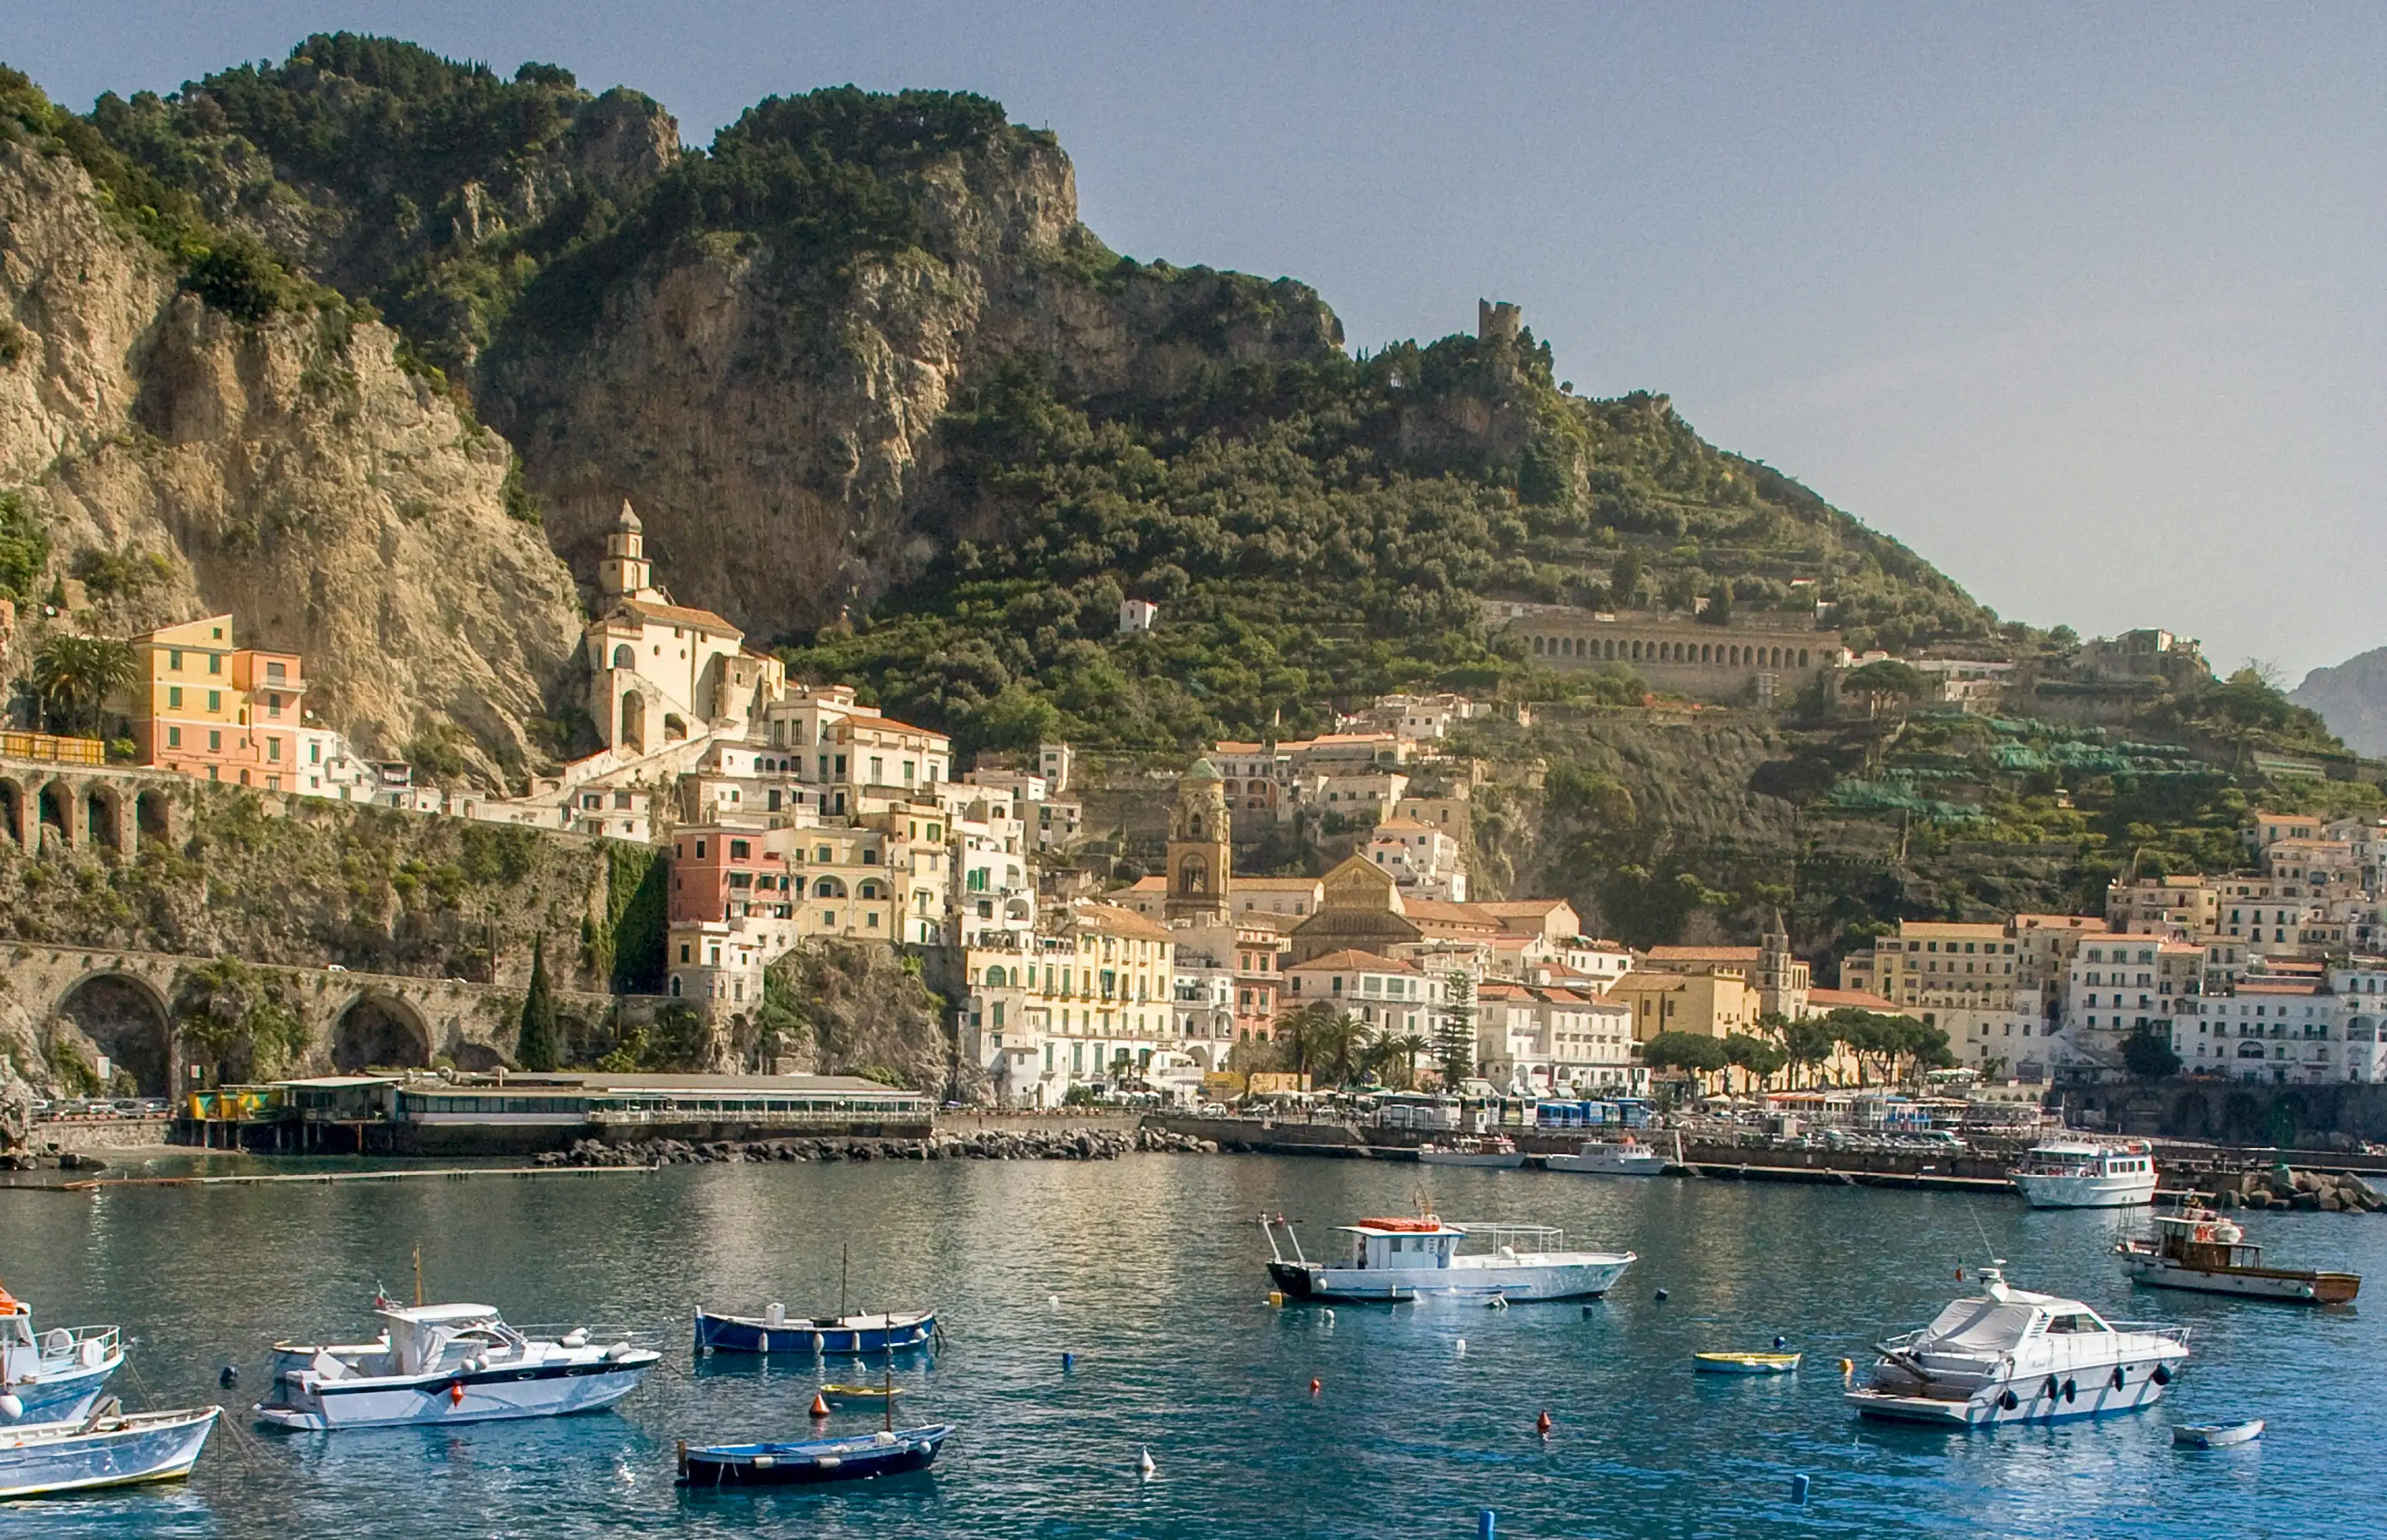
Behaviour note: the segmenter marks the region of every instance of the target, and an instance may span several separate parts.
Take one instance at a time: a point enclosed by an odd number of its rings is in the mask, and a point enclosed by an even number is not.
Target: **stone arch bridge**
[[[319,967],[251,965],[259,976],[284,983],[284,998],[298,1008],[309,1044],[303,1059],[309,1069],[345,1072],[378,1067],[422,1067],[443,1056],[461,1068],[484,1070],[512,1063],[522,997],[521,987]],[[208,1067],[184,1037],[174,1003],[182,975],[218,959],[120,949],[75,948],[19,942],[0,944],[0,998],[16,1003],[33,1025],[64,1016],[137,1081],[144,1095],[165,1096],[190,1088],[193,1068]],[[565,1013],[601,1016],[617,1004],[610,995],[557,989],[557,1006]]]

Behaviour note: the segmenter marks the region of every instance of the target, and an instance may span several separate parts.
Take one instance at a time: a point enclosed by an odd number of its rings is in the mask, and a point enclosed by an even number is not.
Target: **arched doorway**
[[[139,839],[145,843],[154,840],[162,844],[170,842],[171,811],[168,794],[159,789],[145,789],[138,794],[135,803],[136,823]]]
[[[640,692],[632,689],[622,696],[620,709],[620,724],[616,740],[618,746],[640,752],[645,751],[645,702]]]
[[[64,781],[53,781],[42,789],[39,799],[39,824],[57,829],[61,844],[72,844],[70,817],[71,793]]]
[[[86,827],[89,844],[120,851],[122,843],[120,837],[122,807],[120,797],[114,788],[104,785],[95,785],[87,794]]]
[[[171,1092],[170,1038],[166,1004],[147,982],[129,975],[107,973],[91,976],[74,984],[59,1000],[52,1014],[69,1022],[135,1084],[139,1095],[160,1098]]]
[[[356,1000],[340,1016],[332,1033],[331,1054],[335,1068],[341,1073],[354,1073],[369,1068],[428,1067],[431,1058],[431,1033],[412,1006],[390,996],[368,993]]]
[[[476,1043],[466,1042],[458,1045],[451,1057],[459,1070],[474,1073],[486,1073],[511,1067],[503,1055],[492,1047]]]
[[[26,791],[19,783],[12,779],[0,779],[0,828],[4,828],[6,838],[20,844],[24,843],[27,832],[25,823]]]

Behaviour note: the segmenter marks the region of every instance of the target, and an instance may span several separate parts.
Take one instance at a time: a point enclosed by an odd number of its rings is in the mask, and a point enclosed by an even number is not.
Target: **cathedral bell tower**
[[[643,554],[642,524],[625,499],[616,523],[606,537],[605,555],[599,564],[598,584],[601,600],[606,603],[625,598],[652,600],[655,596],[651,577],[651,564]]]
[[[1197,760],[1181,780],[1171,814],[1167,855],[1167,895],[1164,907],[1165,920],[1224,923],[1229,916],[1228,888],[1231,863],[1230,817],[1220,775],[1206,758]]]

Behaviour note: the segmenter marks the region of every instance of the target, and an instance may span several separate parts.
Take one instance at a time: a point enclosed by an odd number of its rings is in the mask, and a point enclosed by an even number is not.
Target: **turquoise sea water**
[[[120,1320],[135,1341],[127,1405],[254,1401],[271,1338],[370,1336],[364,1311],[377,1281],[403,1294],[419,1239],[431,1296],[496,1304],[516,1321],[634,1321],[671,1347],[666,1366],[615,1411],[568,1420],[301,1436],[221,1432],[188,1485],[0,1508],[7,1535],[271,1535],[1467,1536],[1490,1505],[1504,1536],[2323,1536],[2382,1533],[2370,1458],[2387,1433],[2387,1218],[2250,1216],[2275,1259],[2365,1271],[2380,1300],[2324,1312],[2132,1288],[2108,1255],[2116,1216],[2027,1211],[2009,1199],[1449,1169],[1430,1173],[1444,1217],[1560,1224],[1573,1244],[1631,1248],[1642,1257],[1608,1302],[1491,1309],[1462,1303],[1269,1309],[1257,1214],[1283,1211],[1320,1243],[1333,1222],[1412,1207],[1418,1168],[1314,1160],[1143,1155],[1114,1162],[712,1167],[579,1178],[0,1194],[0,1278],[49,1324]],[[1929,1318],[1988,1241],[2020,1285],[2078,1294],[2110,1315],[2193,1325],[2191,1369],[2158,1408],[2105,1422],[1957,1435],[1857,1424],[1842,1407],[1834,1360]],[[911,1414],[960,1425],[932,1473],[842,1488],[689,1496],[671,1485],[673,1442],[806,1435],[815,1373],[807,1363],[689,1362],[692,1307],[834,1307],[840,1243],[851,1244],[855,1306],[941,1306],[947,1349],[897,1367]],[[1778,1332],[1810,1357],[1799,1375],[1771,1381],[1693,1377],[1693,1351],[1767,1345]],[[2268,1418],[2260,1445],[2198,1455],[2173,1449],[2173,1422]],[[238,1393],[216,1388],[225,1360],[243,1366]],[[1793,1472],[1812,1478],[1807,1506],[1788,1502]]]

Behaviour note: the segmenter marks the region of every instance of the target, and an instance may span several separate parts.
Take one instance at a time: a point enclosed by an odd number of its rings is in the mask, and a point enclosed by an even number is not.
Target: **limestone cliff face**
[[[1078,396],[1167,395],[1240,360],[1317,356],[1340,345],[1340,324],[1307,286],[1205,272],[1118,267],[1077,221],[1074,171],[1058,146],[1034,138],[993,153],[953,153],[907,180],[927,239],[896,258],[859,260],[840,283],[763,238],[717,231],[681,240],[649,258],[604,296],[600,316],[581,332],[517,336],[484,356],[477,388],[485,410],[518,446],[549,510],[549,535],[575,568],[589,569],[623,496],[638,504],[661,575],[679,600],[717,609],[764,639],[820,625],[903,577],[948,534],[935,487],[937,422],[974,371],[1022,352],[1049,356],[1061,387]]]
[[[53,572],[66,574],[85,549],[163,555],[167,574],[100,597],[88,612],[22,618],[5,666],[20,677],[44,625],[120,635],[157,623],[230,610],[247,642],[302,651],[315,683],[309,707],[371,751],[396,754],[426,737],[444,737],[486,778],[504,764],[544,757],[532,725],[575,649],[581,614],[570,577],[537,527],[508,516],[503,490],[512,450],[433,385],[393,361],[394,334],[337,309],[244,324],[181,291],[157,254],[116,227],[72,161],[0,143],[0,315],[12,319],[17,343],[0,372],[0,488],[20,489],[51,535]]]

